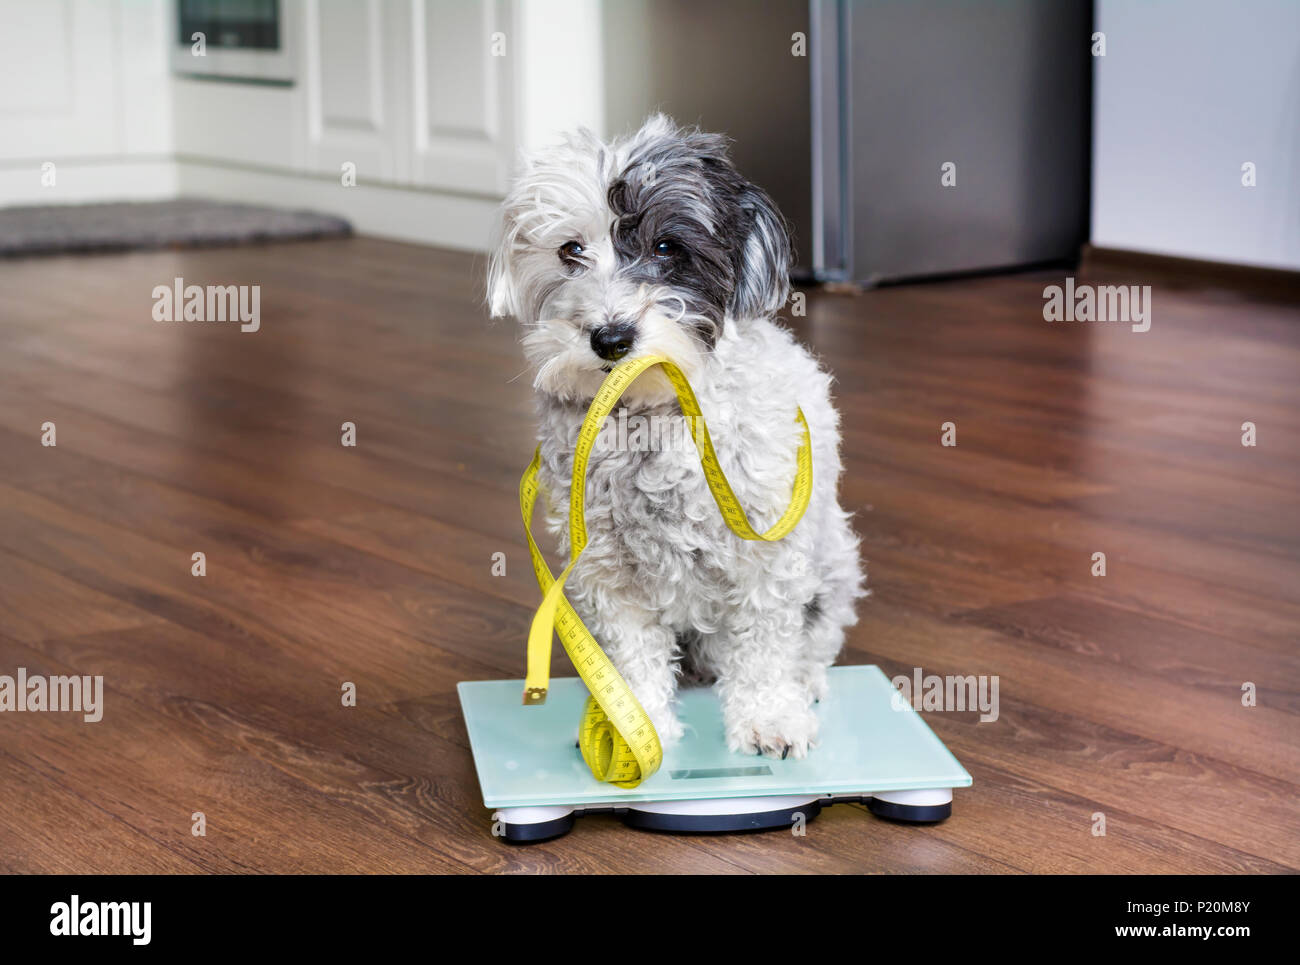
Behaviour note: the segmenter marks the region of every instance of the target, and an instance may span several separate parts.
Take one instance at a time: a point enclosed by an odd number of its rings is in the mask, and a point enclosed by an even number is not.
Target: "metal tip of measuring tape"
[[[545,703],[548,690],[544,687],[528,687],[524,690],[522,703],[526,706],[541,705]]]

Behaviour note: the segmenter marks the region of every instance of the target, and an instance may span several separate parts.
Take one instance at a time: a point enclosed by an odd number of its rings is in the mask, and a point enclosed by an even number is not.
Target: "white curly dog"
[[[488,295],[492,316],[513,315],[524,325],[523,348],[534,371],[548,525],[567,554],[568,491],[576,436],[593,396],[617,360],[649,354],[667,356],[683,370],[696,391],[723,468],[756,530],[772,525],[790,502],[800,435],[795,408],[801,407],[812,435],[814,483],[808,511],[792,533],[778,543],[744,541],[727,529],[705,481],[690,433],[661,431],[681,417],[672,391],[659,369],[644,374],[624,395],[618,419],[609,418],[591,458],[587,488],[588,548],[567,584],[568,599],[632,687],[666,744],[683,735],[674,707],[679,676],[716,683],[731,751],[802,757],[816,744],[818,721],[814,708],[854,615],[864,579],[850,516],[838,504],[840,420],[831,400],[831,377],[774,317],[788,299],[791,250],[787,226],[769,196],[736,172],[723,137],[683,128],[656,114],[634,136],[607,144],[582,130],[527,158],[503,206],[500,239],[489,268]]]

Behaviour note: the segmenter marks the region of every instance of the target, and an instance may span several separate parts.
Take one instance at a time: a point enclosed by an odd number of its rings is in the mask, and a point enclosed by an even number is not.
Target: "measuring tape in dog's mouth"
[[[763,534],[753,529],[721,468],[695,394],[681,369],[661,356],[645,356],[619,363],[603,382],[586,415],[575,448],[569,510],[571,560],[557,579],[552,575],[531,532],[531,520],[539,488],[540,446],[520,482],[520,505],[533,565],[543,596],[529,632],[524,705],[541,705],[545,700],[548,687],[553,630],[560,639],[591,695],[585,707],[579,737],[581,753],[596,779],[631,789],[652,775],[662,763],[662,747],[655,728],[633,692],[563,595],[563,587],[587,543],[585,520],[585,478],[589,454],[606,419],[629,385],[654,366],[660,366],[674,388],[682,412],[694,428],[693,433],[706,481],[729,529],[744,540],[778,541],[792,531],[808,507],[812,485],[811,441],[808,426],[801,409],[796,412],[802,431],[791,502],[779,520]]]

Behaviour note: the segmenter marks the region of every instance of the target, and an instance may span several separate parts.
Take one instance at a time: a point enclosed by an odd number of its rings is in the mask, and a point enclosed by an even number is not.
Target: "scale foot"
[[[535,843],[556,838],[570,831],[574,824],[573,808],[561,806],[503,807],[494,814],[493,834],[508,842],[524,844]]]
[[[910,823],[938,823],[952,815],[952,789],[925,789],[874,793],[867,802],[867,807],[875,816],[895,821]]]

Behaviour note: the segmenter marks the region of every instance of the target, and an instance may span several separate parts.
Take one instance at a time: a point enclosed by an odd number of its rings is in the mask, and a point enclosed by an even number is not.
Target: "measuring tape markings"
[[[753,529],[720,465],[697,399],[683,372],[667,358],[648,355],[618,364],[603,382],[586,414],[575,447],[569,506],[570,561],[558,578],[552,575],[531,532],[531,521],[539,489],[540,446],[520,481],[520,506],[533,565],[544,598],[530,627],[524,705],[544,704],[549,682],[552,632],[556,633],[590,692],[579,730],[579,745],[584,759],[597,779],[631,789],[653,774],[662,763],[662,747],[655,728],[634,693],[564,596],[563,587],[587,544],[585,520],[585,478],[589,456],[606,417],[631,383],[652,367],[660,366],[674,389],[681,410],[689,420],[707,484],[729,529],[745,540],[776,541],[788,535],[806,511],[812,490],[811,442],[808,425],[800,408],[796,416],[802,431],[790,504],[776,523],[762,534]]]

